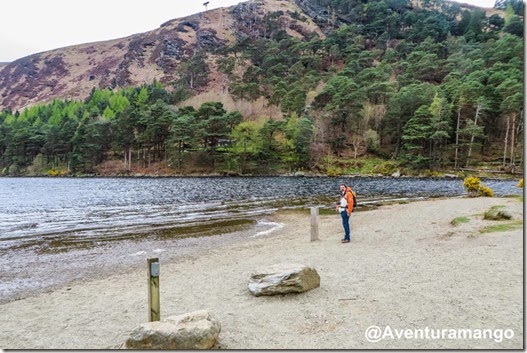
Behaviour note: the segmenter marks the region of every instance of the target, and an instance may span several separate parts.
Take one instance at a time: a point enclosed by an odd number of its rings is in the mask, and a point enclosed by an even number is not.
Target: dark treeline
[[[85,102],[66,101],[56,100],[48,105],[39,105],[14,114],[7,112],[0,114],[0,140],[3,174],[17,175],[30,166],[43,169],[31,171],[37,175],[61,170],[66,173],[81,174],[101,172],[99,166],[106,161],[115,161],[106,165],[109,172],[122,174],[137,169],[149,169],[154,164],[159,163],[176,171],[180,170],[188,163],[204,167],[210,166],[215,169],[217,161],[224,163],[217,167],[236,173],[245,173],[244,167],[249,164],[263,166],[252,170],[263,173],[275,169],[275,163],[284,162],[291,169],[299,169],[308,157],[307,151],[311,138],[312,125],[309,121],[292,116],[285,120],[259,124],[243,121],[243,117],[239,111],[227,112],[220,102],[206,102],[197,109],[187,106],[178,109],[170,103],[174,96],[169,94],[158,82],[149,85],[117,91],[95,89]],[[279,144],[275,139],[280,132],[283,141]]]
[[[230,46],[215,52],[217,69],[227,78],[225,84],[234,99],[252,101],[264,96],[269,104],[280,108],[284,118],[276,120],[266,118],[250,121],[236,111],[227,111],[220,102],[207,102],[196,108],[177,105],[195,91],[206,86],[210,51],[199,51],[179,69],[179,80],[168,90],[157,82],[141,87],[111,91],[95,89],[85,102],[56,101],[17,112],[0,112],[0,169],[4,175],[17,175],[31,169],[37,174],[56,169],[78,174],[98,172],[111,161],[119,161],[118,173],[162,165],[176,172],[192,172],[190,165],[216,171],[259,173],[316,169],[328,173],[350,172],[338,160],[351,160],[366,155],[390,159],[411,170],[445,170],[477,165],[483,162],[492,162],[505,169],[523,165],[523,2],[515,0],[498,0],[495,7],[504,11],[489,17],[480,9],[463,10],[458,4],[431,0],[418,0],[418,8],[412,8],[407,0],[310,0],[311,4],[325,10],[328,15],[323,25],[332,29],[325,38],[308,32],[303,40],[288,35],[285,28],[296,28],[290,20],[308,21],[302,14],[278,11],[251,18],[251,33]]]

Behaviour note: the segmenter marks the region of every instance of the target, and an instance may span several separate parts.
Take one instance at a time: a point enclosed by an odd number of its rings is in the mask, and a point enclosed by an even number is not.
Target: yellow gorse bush
[[[467,177],[464,179],[463,186],[466,190],[468,193],[470,197],[476,197],[480,196],[493,197],[493,190],[490,188],[482,184],[479,178],[474,176],[470,176],[472,177]]]
[[[48,171],[48,175],[51,176],[57,176],[61,174],[62,173],[58,170],[52,169]]]
[[[479,193],[483,196],[488,197],[493,197],[493,190],[487,186],[481,185],[479,189]]]
[[[469,193],[478,191],[480,187],[480,180],[478,177],[470,176],[472,177],[467,177],[464,179],[463,186]]]

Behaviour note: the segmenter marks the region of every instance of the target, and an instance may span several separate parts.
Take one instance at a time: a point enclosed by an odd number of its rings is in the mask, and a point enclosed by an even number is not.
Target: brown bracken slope
[[[266,0],[264,1],[250,1],[227,8],[216,9],[183,18],[168,21],[155,30],[113,40],[76,45],[39,53],[21,58],[13,62],[0,64],[0,110],[8,108],[15,111],[40,103],[46,103],[58,98],[63,99],[81,100],[88,97],[93,88],[122,88],[160,81],[169,89],[171,83],[178,78],[178,65],[192,57],[197,50],[205,50],[210,69],[208,86],[200,89],[204,92],[225,91],[222,75],[216,69],[214,52],[233,43],[244,36],[254,37],[253,24],[260,21],[267,12],[284,11],[282,23],[289,34],[304,37],[314,31],[323,36],[320,29],[308,15],[301,22],[289,16],[293,12],[305,14],[297,4],[301,4],[303,0]]]
[[[183,18],[168,21],[155,30],[118,39],[77,45],[34,54],[9,63],[0,63],[0,111],[8,108],[15,111],[40,103],[48,103],[55,99],[86,100],[93,88],[122,88],[151,83],[155,80],[162,82],[169,91],[174,81],[178,79],[181,63],[186,62],[198,51],[205,52],[208,66],[208,84],[194,89],[194,97],[187,103],[194,105],[209,100],[220,101],[232,109],[233,101],[228,92],[229,82],[227,75],[218,71],[216,61],[222,48],[247,40],[265,39],[267,35],[264,16],[271,13],[279,14],[279,25],[291,36],[304,40],[315,32],[322,38],[335,27],[335,14],[309,0],[250,0],[228,8],[215,9]],[[253,107],[243,108],[238,101],[234,107],[246,115],[254,114]],[[238,67],[242,68],[249,63],[238,58]],[[251,105],[265,106],[264,102],[256,101]],[[412,5],[419,7],[418,1]]]

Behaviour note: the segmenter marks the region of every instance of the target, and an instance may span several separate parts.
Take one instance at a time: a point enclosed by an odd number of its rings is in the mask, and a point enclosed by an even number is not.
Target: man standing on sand
[[[340,202],[338,202],[336,207],[336,211],[340,213],[342,218],[343,226],[345,233],[345,237],[340,241],[343,243],[350,243],[350,233],[349,218],[351,213],[353,209],[353,198],[352,189],[345,184],[343,182],[340,186],[340,191],[341,195]]]

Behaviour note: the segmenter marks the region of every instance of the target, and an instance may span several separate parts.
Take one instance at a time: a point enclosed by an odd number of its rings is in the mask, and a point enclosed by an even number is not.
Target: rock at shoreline
[[[210,349],[216,344],[221,328],[221,324],[205,310],[201,310],[177,316],[171,316],[162,321],[151,322],[142,324],[133,330],[125,344],[125,349],[152,349],[161,350],[170,349],[174,350],[197,349]]]
[[[316,288],[320,286],[320,276],[314,268],[303,265],[293,264],[287,265],[276,265],[252,274],[248,284],[248,288],[251,293],[256,296],[269,295],[277,295],[291,293],[301,293]]]

